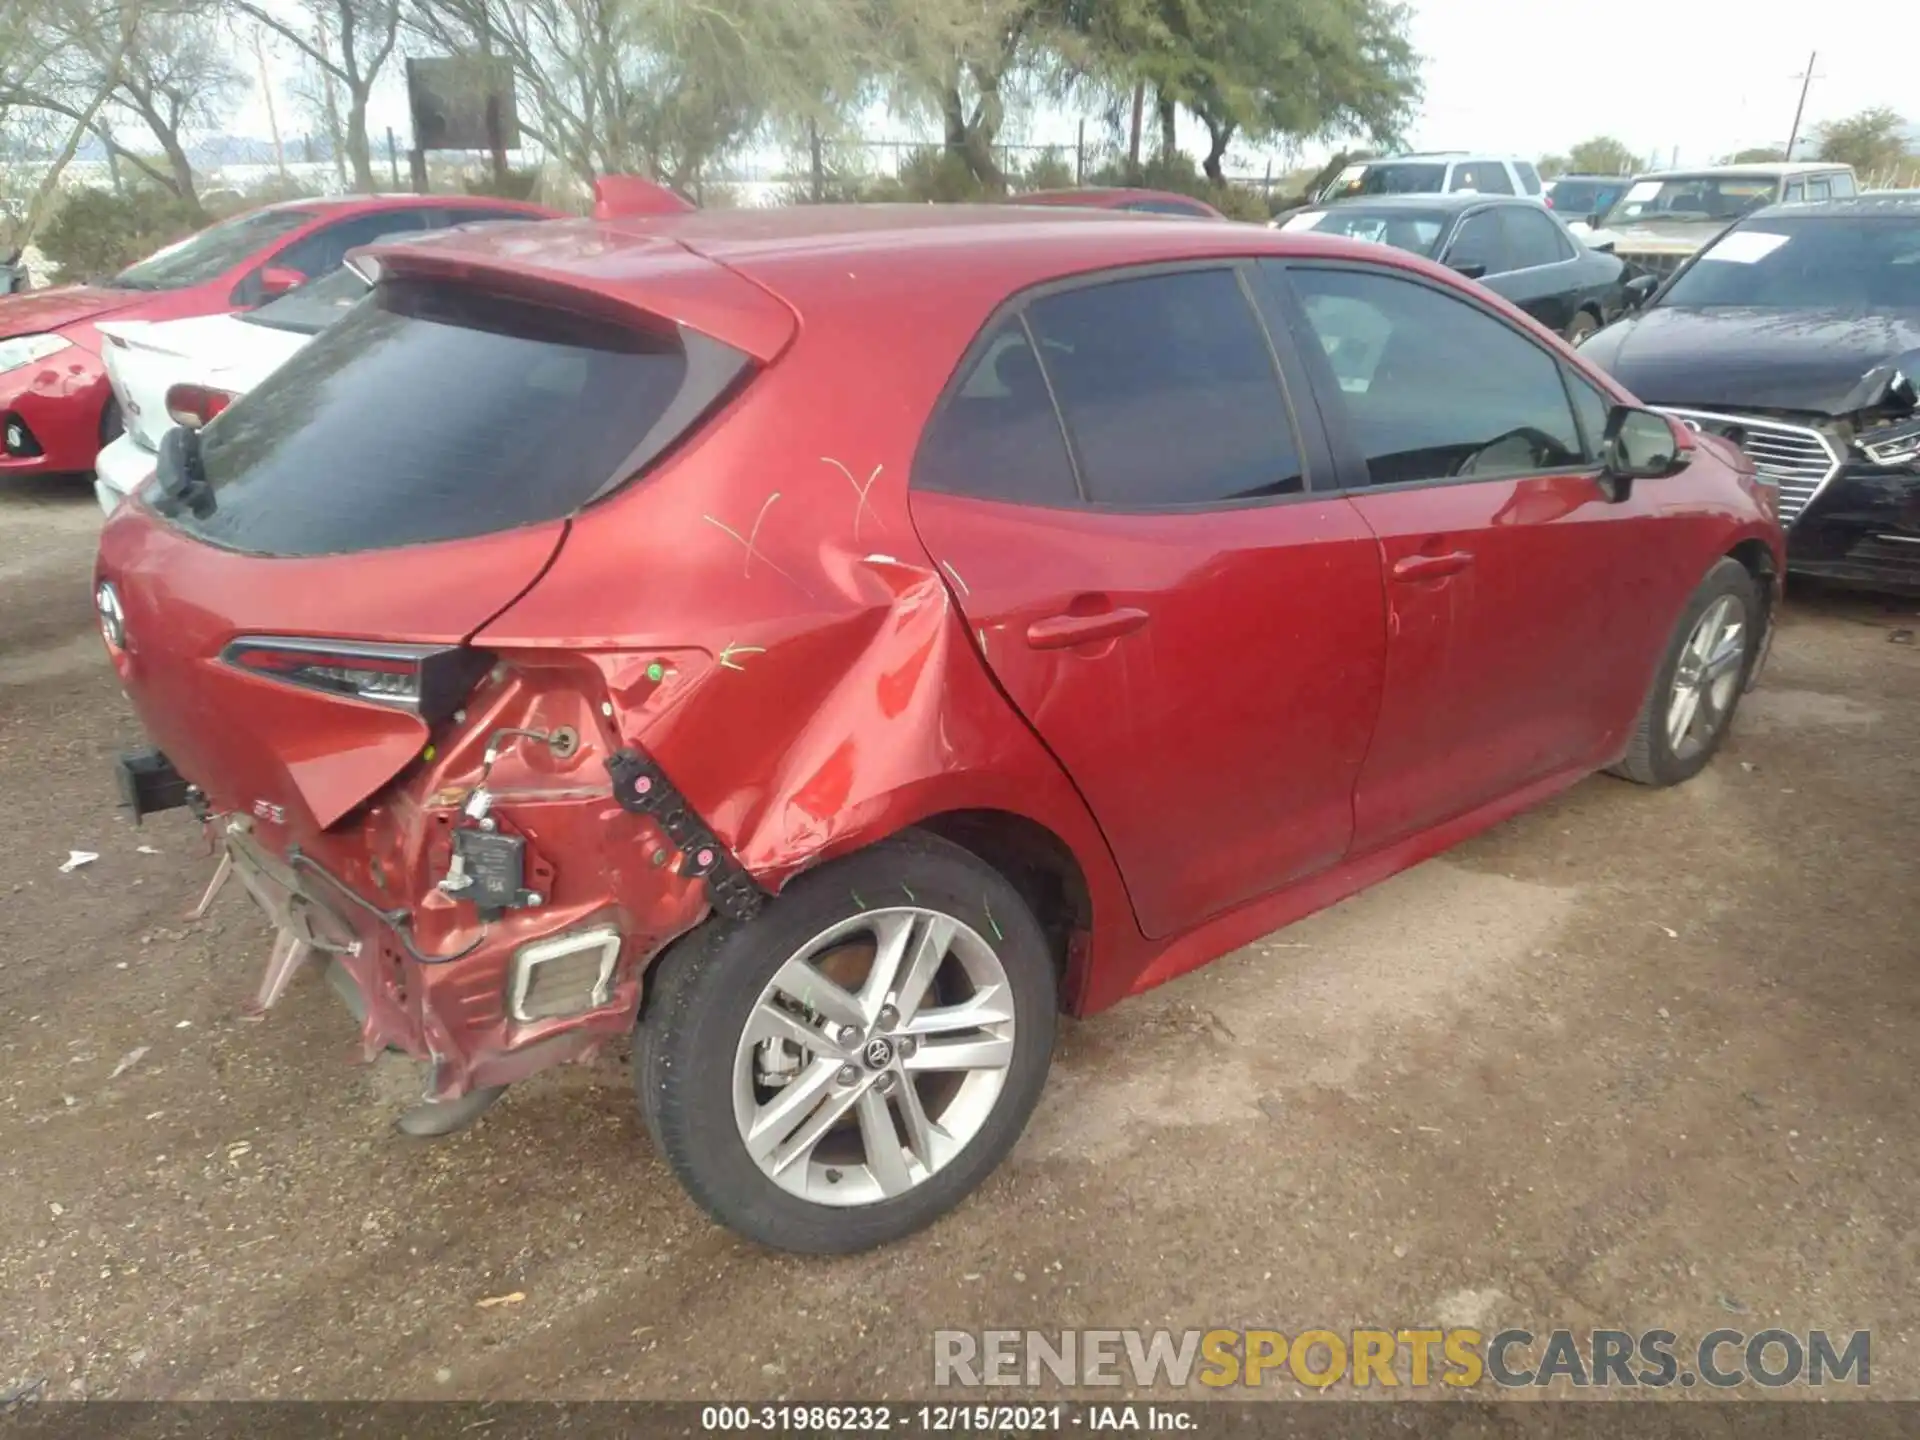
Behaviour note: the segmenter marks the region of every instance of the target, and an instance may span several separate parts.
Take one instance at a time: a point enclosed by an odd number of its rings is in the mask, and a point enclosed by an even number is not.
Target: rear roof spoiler
[[[592,218],[600,221],[642,216],[687,213],[698,209],[693,203],[670,188],[639,176],[625,175],[604,175],[595,180]]]

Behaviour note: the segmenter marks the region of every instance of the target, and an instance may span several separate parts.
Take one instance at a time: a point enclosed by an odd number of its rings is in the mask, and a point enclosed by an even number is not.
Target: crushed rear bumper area
[[[358,1023],[364,1059],[395,1049],[431,1064],[424,1100],[441,1104],[510,1083],[551,1065],[588,1058],[606,1040],[627,1033],[638,1007],[639,966],[623,954],[623,934],[611,915],[583,923],[562,918],[540,939],[480,940],[444,958],[416,950],[403,912],[382,911],[296,847],[283,858],[259,842],[247,817],[227,816],[217,822],[222,860],[201,909],[228,880],[238,880],[275,931],[273,946],[245,1014],[263,1016],[304,969],[325,967],[329,983]]]

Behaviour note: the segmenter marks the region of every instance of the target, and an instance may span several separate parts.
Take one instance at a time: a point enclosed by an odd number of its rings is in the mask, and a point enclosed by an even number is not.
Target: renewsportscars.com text
[[[1355,1388],[1493,1387],[1707,1388],[1870,1385],[1871,1333],[1714,1330],[1689,1343],[1670,1330],[1555,1330],[1538,1335],[1525,1330],[1357,1329],[1214,1330],[936,1331],[933,1337],[933,1382],[938,1387],[1024,1386],[1241,1387],[1294,1383],[1323,1389],[1344,1382]]]

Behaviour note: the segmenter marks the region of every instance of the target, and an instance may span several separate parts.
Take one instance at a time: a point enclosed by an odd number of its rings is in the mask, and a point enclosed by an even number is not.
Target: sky
[[[1657,163],[1702,164],[1741,148],[1785,144],[1810,51],[1818,53],[1801,132],[1871,106],[1888,105],[1920,125],[1920,5],[1911,0],[1821,0],[1816,4],[1768,0],[1630,0],[1623,6],[1551,0],[1514,4],[1490,0],[1410,0],[1412,42],[1423,57],[1424,98],[1409,137],[1415,149],[1476,149],[1529,157],[1564,152],[1582,139],[1609,133]],[[369,120],[376,138],[392,125],[405,146],[408,124],[398,61],[384,77]],[[1072,146],[1080,116],[1069,109],[1032,114],[1012,140]],[[864,127],[872,138],[926,138],[908,119],[876,113]],[[262,138],[269,132],[265,107],[257,88],[231,129]],[[290,137],[315,126],[284,93],[277,100],[283,134]],[[1230,168],[1258,174],[1269,152],[1242,142],[1229,156]],[[1324,159],[1330,146],[1312,145],[1294,155],[1273,151],[1274,172]],[[1190,121],[1181,130],[1182,147],[1203,152],[1204,133]],[[293,65],[275,62],[275,89],[284,92]]]

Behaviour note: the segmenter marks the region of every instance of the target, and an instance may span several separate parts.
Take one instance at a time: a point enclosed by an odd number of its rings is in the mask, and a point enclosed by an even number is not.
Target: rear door
[[[1606,403],[1535,339],[1453,290],[1383,266],[1297,264],[1286,270],[1292,293],[1276,285],[1275,303],[1295,307],[1299,327],[1340,357],[1338,371],[1314,357],[1315,381],[1357,506],[1379,538],[1388,591],[1390,641],[1380,719],[1355,794],[1356,851],[1385,845],[1573,767],[1603,764],[1625,717],[1623,699],[1646,682],[1648,594],[1665,594],[1671,583],[1653,575],[1652,487],[1639,487],[1629,504],[1610,503],[1593,460]]]
[[[924,435],[913,474],[912,514],[921,537],[946,572],[978,646],[1001,686],[1081,788],[1112,846],[1144,932],[1165,937],[1345,856],[1352,833],[1352,793],[1378,702],[1385,635],[1378,548],[1352,504],[1311,488],[1331,478],[1331,458],[1295,358],[1284,344],[1277,355],[1248,295],[1250,267],[1226,264],[1099,275],[1041,293],[1001,315],[980,338]]]

